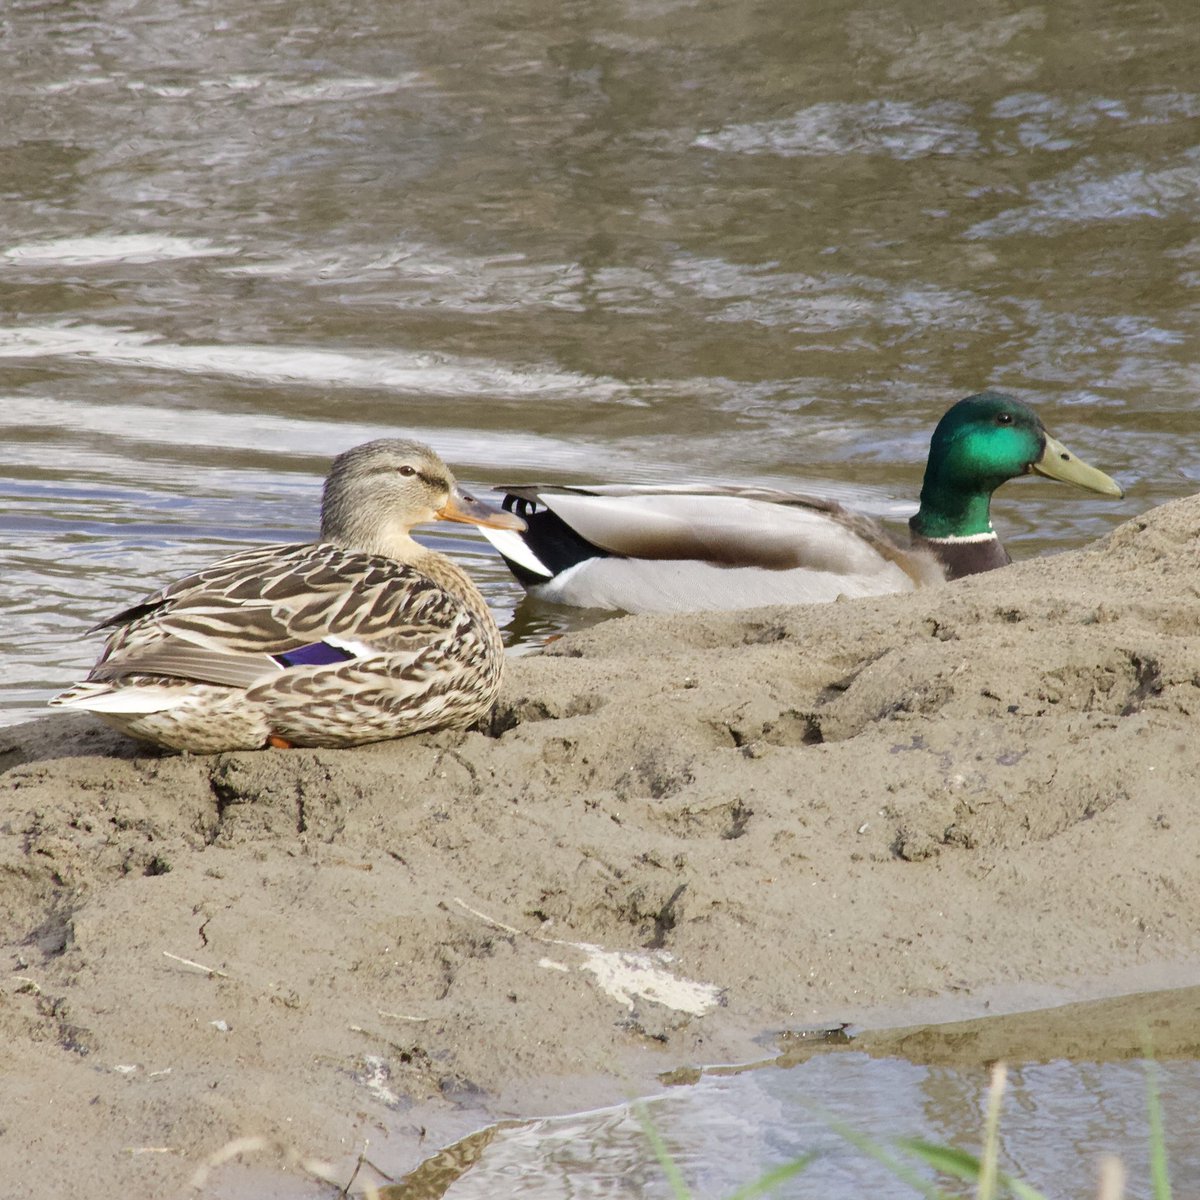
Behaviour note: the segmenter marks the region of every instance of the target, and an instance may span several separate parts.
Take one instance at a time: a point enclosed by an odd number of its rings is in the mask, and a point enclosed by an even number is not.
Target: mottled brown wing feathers
[[[132,673],[163,675],[246,687],[276,668],[270,657],[326,638],[367,643],[383,652],[414,652],[440,638],[462,617],[462,608],[419,571],[388,559],[319,544],[295,546],[267,546],[240,553],[176,582],[106,622],[104,628],[118,625],[92,678],[109,678]]]
[[[268,655],[243,655],[215,652],[173,637],[166,636],[127,655],[115,654],[108,657],[92,670],[88,679],[101,681],[125,677],[132,673],[158,678],[180,679],[242,687],[249,687],[277,669]]]

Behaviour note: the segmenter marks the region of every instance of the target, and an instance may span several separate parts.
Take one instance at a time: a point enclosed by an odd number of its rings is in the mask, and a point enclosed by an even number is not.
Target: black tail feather
[[[526,529],[520,536],[534,554],[555,577],[575,565],[589,559],[612,556],[609,552],[585,539],[551,511],[524,497],[506,494],[501,507],[520,516],[526,523]],[[545,577],[532,572],[521,565],[506,559],[512,573],[526,587],[546,582]]]

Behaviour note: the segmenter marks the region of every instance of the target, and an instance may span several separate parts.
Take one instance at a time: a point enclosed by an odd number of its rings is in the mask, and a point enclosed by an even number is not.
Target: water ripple
[[[692,144],[698,148],[744,154],[771,154],[785,157],[860,154],[880,154],[904,161],[936,155],[969,154],[980,150],[980,136],[965,122],[970,110],[958,102],[939,102],[925,105],[887,100],[877,100],[854,104],[822,103],[808,107],[785,119],[732,125],[698,136]]]
[[[231,376],[247,380],[386,389],[423,395],[504,397],[554,395],[620,403],[639,403],[620,382],[547,368],[511,368],[498,363],[419,352],[387,351],[338,351],[309,346],[272,346],[224,344],[175,345],[146,332],[96,325],[72,324],[44,326],[29,325],[0,328],[0,358],[78,357],[106,363],[181,372]]]
[[[1087,160],[1045,182],[1033,182],[1029,188],[1030,202],[973,225],[965,232],[968,238],[996,238],[1020,234],[1046,236],[1072,232],[1087,224],[1140,219],[1200,215],[1200,146],[1180,154],[1173,164],[1152,170],[1140,165],[1116,172],[1105,172],[1095,160]]]

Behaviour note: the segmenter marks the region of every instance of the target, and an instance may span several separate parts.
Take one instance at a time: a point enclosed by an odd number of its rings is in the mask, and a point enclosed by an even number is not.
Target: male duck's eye
[[[413,477],[416,473],[416,469],[412,466],[408,464],[398,467],[398,472],[401,476],[408,477]]]
[[[1013,419],[1012,415],[1008,413],[999,413],[996,418],[998,425],[1009,425],[1012,423]]]

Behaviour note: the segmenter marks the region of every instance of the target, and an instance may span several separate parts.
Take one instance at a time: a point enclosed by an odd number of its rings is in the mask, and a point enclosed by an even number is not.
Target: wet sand
[[[204,1195],[245,1194],[256,1172],[290,1172],[290,1194],[307,1194],[295,1155],[326,1159],[346,1179],[365,1143],[372,1161],[395,1175],[489,1119],[558,1112],[622,1098],[687,1065],[763,1058],[777,1034],[829,1022],[897,1023],[1200,982],[1200,888],[1194,803],[1200,766],[1200,496],[1153,509],[1094,546],[909,596],[732,614],[617,619],[557,641],[542,656],[513,660],[490,728],[354,749],[159,757],[82,716],[52,716],[0,734],[0,896],[7,965],[0,994],[0,1171],[30,1196],[170,1196],[232,1138],[262,1136],[268,1148],[208,1173]]]

